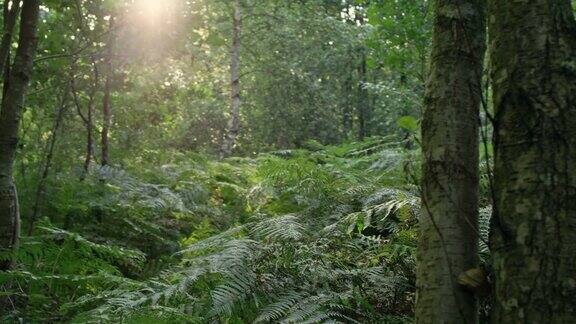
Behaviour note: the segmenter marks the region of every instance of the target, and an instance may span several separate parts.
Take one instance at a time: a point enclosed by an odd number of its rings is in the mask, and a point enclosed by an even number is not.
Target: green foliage
[[[320,0],[294,1],[242,1],[244,16],[241,53],[242,114],[235,152],[246,156],[216,161],[212,156],[218,152],[229,117],[230,1],[216,0],[184,1],[135,1],[113,0],[43,1],[39,56],[22,119],[21,144],[15,169],[25,229],[37,204],[40,219],[33,236],[23,238],[15,270],[0,273],[0,296],[8,299],[11,311],[0,315],[0,322],[57,323],[410,323],[415,291],[415,252],[419,210],[420,153],[417,149],[419,121],[430,38],[430,1]],[[104,78],[109,72],[113,120],[110,138],[112,166],[98,167]],[[489,145],[483,153],[481,186],[480,253],[483,260],[490,258],[486,244],[490,220],[489,156],[493,151]],[[86,174],[81,168],[86,148],[86,109],[93,103],[95,157]],[[68,100],[61,129],[54,133],[52,120],[73,80],[77,88],[78,112]],[[113,71],[108,71],[104,58],[112,36],[116,37],[113,55]],[[366,105],[365,138],[355,142],[360,126],[360,109]],[[54,153],[49,175],[43,179],[44,162]],[[58,136],[54,152],[46,150],[51,137]],[[116,27],[110,30],[109,19],[112,13],[118,18]],[[137,6],[148,3],[154,10]]]
[[[410,116],[403,116],[405,117],[401,117],[398,121],[398,126],[408,131],[413,132],[417,131],[419,129],[417,120],[414,117]]]
[[[0,286],[4,287],[2,295],[10,297],[17,307],[14,312],[5,319],[21,317],[31,321],[60,321],[66,318],[65,311],[60,308],[84,295],[109,289],[118,284],[132,281],[123,275],[123,271],[127,273],[142,272],[145,260],[145,256],[142,252],[108,244],[101,244],[93,242],[77,234],[53,227],[48,224],[42,224],[38,235],[27,239],[23,242],[18,255],[19,267],[13,271],[0,273]]]
[[[324,146],[313,151],[292,151],[289,155],[263,154],[254,159],[231,159],[217,163],[197,156],[169,155],[170,163],[142,166],[129,172],[114,168],[95,168],[83,182],[62,176],[52,180],[56,190],[48,193],[46,212],[52,222],[66,226],[66,231],[43,222],[38,234],[25,242],[19,257],[20,269],[2,276],[3,283],[18,282],[21,288],[8,290],[16,301],[22,299],[22,305],[7,318],[21,317],[33,321],[70,321],[80,323],[101,323],[256,322],[308,323],[327,322],[409,322],[413,303],[415,230],[419,200],[401,177],[392,187],[387,179],[375,175],[400,173],[404,163],[392,163],[377,170],[357,166],[361,159],[368,165],[392,153],[394,159],[406,159],[400,147],[389,139],[374,138],[368,141],[336,147]],[[154,164],[164,158],[149,159]]]

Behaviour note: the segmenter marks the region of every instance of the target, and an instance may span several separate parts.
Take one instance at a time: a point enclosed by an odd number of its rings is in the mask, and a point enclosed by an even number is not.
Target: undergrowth
[[[1,294],[9,297],[12,311],[2,317],[3,321],[97,323],[400,323],[411,322],[415,285],[415,253],[419,205],[418,189],[414,184],[419,175],[419,155],[389,138],[373,138],[365,142],[326,147],[318,143],[308,143],[309,149],[272,152],[252,158],[233,158],[217,162],[201,155],[170,152],[150,152],[149,165],[144,162],[119,168],[94,168],[85,180],[71,180],[70,174],[58,174],[51,178],[42,220],[31,237],[24,238],[18,257],[18,267],[10,272],[0,274]]]

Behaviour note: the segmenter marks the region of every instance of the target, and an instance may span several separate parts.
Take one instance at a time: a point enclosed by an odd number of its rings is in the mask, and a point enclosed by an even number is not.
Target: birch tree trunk
[[[115,17],[111,14],[109,24],[109,39],[106,57],[106,77],[104,86],[103,107],[103,123],[101,135],[101,165],[105,166],[110,163],[109,148],[109,132],[111,125],[111,86],[114,69],[113,64],[114,43],[115,41],[114,29]]]
[[[228,127],[227,133],[225,136],[221,152],[221,158],[223,158],[231,155],[239,132],[240,120],[240,108],[241,104],[240,87],[240,51],[242,27],[242,15],[241,0],[235,0],[234,4],[233,25],[233,31],[231,55],[231,115]]]
[[[494,185],[496,200],[494,206],[491,243],[495,281],[495,303],[493,317],[493,323],[576,323],[576,46],[576,26],[570,0],[494,1],[490,2],[490,37],[495,116],[495,164]]]
[[[436,0],[431,63],[431,69],[427,83],[422,130],[423,152],[423,214],[420,220],[420,241],[418,247],[416,322],[433,324],[442,323],[474,323],[478,321],[477,301],[472,293],[457,284],[459,274],[477,266],[478,232],[477,226],[478,212],[479,151],[478,142],[479,109],[481,97],[481,80],[485,47],[485,22],[483,0]]]
[[[0,115],[0,271],[10,269],[13,264],[12,254],[17,249],[20,231],[20,216],[16,189],[13,178],[13,167],[19,139],[18,135],[25,93],[33,70],[33,65],[37,42],[37,29],[40,0],[24,0],[21,14],[19,39],[15,59],[7,78],[4,82],[4,95],[2,99]]]

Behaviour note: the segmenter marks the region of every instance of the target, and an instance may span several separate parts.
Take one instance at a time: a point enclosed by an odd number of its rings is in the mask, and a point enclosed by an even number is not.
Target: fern
[[[71,240],[73,241],[83,248],[89,249],[100,256],[109,260],[131,265],[132,266],[141,267],[145,259],[145,255],[141,251],[126,249],[121,247],[108,245],[97,244],[86,239],[78,234],[69,232],[61,229],[50,227],[40,227],[41,230],[46,233],[43,237],[54,240]]]
[[[479,212],[479,252],[483,259],[486,259],[489,253],[489,247],[487,243],[489,240],[490,226],[490,222],[492,214],[492,206],[486,206],[488,207],[481,208]]]
[[[24,241],[22,264],[30,265],[62,254],[66,260],[84,260],[81,265],[57,261],[42,269],[30,268],[0,276],[0,282],[16,281],[36,287],[34,291],[45,291],[50,285],[67,297],[54,307],[67,320],[80,323],[162,322],[327,323],[384,322],[388,319],[409,315],[414,287],[415,226],[419,212],[419,199],[408,185],[402,183],[390,184],[394,176],[375,176],[376,168],[368,168],[390,152],[403,153],[387,140],[375,138],[366,143],[353,143],[340,147],[324,147],[317,152],[293,151],[284,156],[262,155],[256,159],[229,159],[222,162],[192,160],[166,164],[138,176],[116,168],[94,169],[84,184],[70,186],[54,208],[75,204],[73,191],[95,196],[91,203],[75,211],[83,217],[82,226],[72,226],[66,231],[44,224],[39,241]],[[32,300],[33,305],[41,305],[49,296],[45,295]],[[25,294],[25,289],[9,291],[12,294]],[[53,274],[48,271],[53,264],[57,268]]]
[[[259,315],[255,320],[255,323],[265,323],[274,321],[278,320],[287,314],[291,308],[295,306],[299,301],[307,297],[307,293],[292,291],[280,294],[277,298],[275,302],[268,305],[264,307]]]
[[[251,235],[270,241],[275,240],[300,240],[303,236],[304,227],[299,223],[297,215],[285,215],[283,216],[277,217],[262,221],[255,224],[251,227]]]
[[[256,283],[256,275],[246,268],[238,268],[229,272],[229,273],[226,277],[226,283],[219,286],[214,289],[211,294],[212,298],[212,307],[209,315],[231,315],[234,305],[244,300],[252,291]]]

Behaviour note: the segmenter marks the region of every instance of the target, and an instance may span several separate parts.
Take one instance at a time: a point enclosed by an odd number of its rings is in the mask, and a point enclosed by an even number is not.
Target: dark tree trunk
[[[40,0],[24,0],[21,14],[19,42],[14,62],[7,77],[4,81],[4,94],[2,101],[0,115],[0,270],[9,269],[13,263],[12,253],[18,248],[20,229],[20,216],[16,189],[13,177],[13,168],[18,142],[18,135],[25,93],[32,74],[34,58],[37,42],[37,29]]]
[[[3,17],[4,21],[4,26],[2,38],[0,46],[0,71],[5,71],[6,65],[10,64],[9,55],[13,37],[14,30],[20,10],[20,7],[13,4],[11,6],[9,1],[4,1]]]
[[[493,323],[576,323],[576,78],[576,26],[570,0],[494,1],[490,3],[490,35],[494,107],[495,111],[495,160],[494,181],[495,197],[491,243],[495,281],[495,299]]]
[[[242,27],[242,15],[241,0],[235,0],[234,4],[233,25],[233,31],[231,57],[231,115],[226,136],[225,135],[223,146],[221,152],[221,158],[223,158],[231,155],[239,132],[240,122],[240,107],[241,103],[240,88],[240,51]]]
[[[420,239],[418,248],[416,323],[478,323],[477,301],[472,293],[457,283],[460,273],[478,266],[478,237],[479,127],[479,110],[481,98],[481,80],[485,47],[485,17],[483,0],[436,0],[430,73],[427,81],[422,129],[423,155],[424,162],[423,169],[422,215],[420,219]]]
[[[94,112],[94,106],[97,90],[98,92],[99,80],[99,74],[96,62],[93,59],[92,65],[94,77],[93,84],[88,95],[88,100],[86,110],[86,116],[82,111],[82,104],[78,96],[78,94],[74,78],[71,82],[71,90],[76,108],[79,116],[80,116],[86,128],[87,137],[86,144],[86,151],[81,180],[84,180],[89,172],[90,167],[94,154],[94,140],[93,136],[94,128],[93,116]]]
[[[32,235],[41,210],[45,193],[46,185],[54,155],[54,150],[58,135],[65,111],[67,108],[69,92],[68,88],[63,94],[55,115],[50,139],[46,149],[46,156],[41,176],[37,187],[33,212],[28,229],[28,236]]]
[[[72,77],[71,84],[71,90],[76,108],[78,113],[86,127],[87,138],[86,143],[86,151],[83,168],[83,172],[80,178],[81,181],[85,179],[89,172],[92,161],[95,157],[94,146],[94,110],[96,95],[98,91],[100,83],[100,76],[96,59],[93,55],[91,58],[91,62],[93,74],[93,84],[88,95],[87,111],[85,116],[82,112],[82,105],[78,97],[77,89],[75,83],[75,79]],[[85,23],[82,11],[82,0],[76,0],[75,2],[76,14],[79,28],[82,32],[85,39],[89,42],[89,29]],[[114,40],[111,35],[110,44],[113,44]],[[114,31],[110,30],[110,34]],[[109,53],[110,58],[112,53]]]

